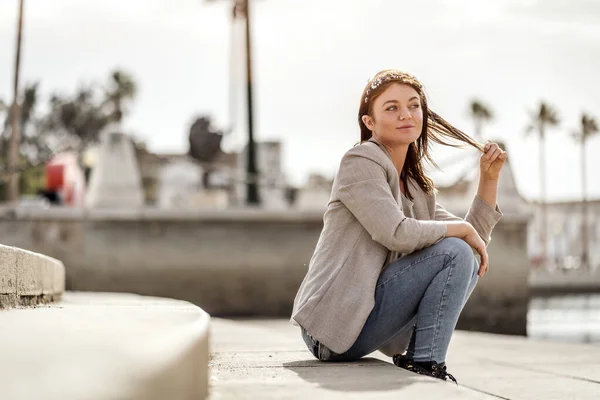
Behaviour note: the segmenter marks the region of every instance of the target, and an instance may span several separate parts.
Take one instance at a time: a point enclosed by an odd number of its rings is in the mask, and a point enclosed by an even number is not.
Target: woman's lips
[[[416,126],[412,125],[404,125],[406,126],[397,127],[396,129],[400,130],[404,130],[413,128]]]

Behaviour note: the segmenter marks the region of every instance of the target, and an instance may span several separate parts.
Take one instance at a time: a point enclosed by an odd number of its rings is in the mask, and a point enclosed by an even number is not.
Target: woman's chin
[[[396,138],[390,142],[391,145],[397,147],[409,146],[410,144],[415,142],[418,138],[404,137],[406,138]]]

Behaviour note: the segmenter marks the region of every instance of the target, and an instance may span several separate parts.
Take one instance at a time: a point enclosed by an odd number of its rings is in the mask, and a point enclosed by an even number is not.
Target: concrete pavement
[[[526,338],[475,333],[457,332],[453,338],[448,359],[449,371],[458,378],[459,386],[410,373],[395,367],[387,357],[377,352],[361,361],[352,363],[322,363],[315,360],[305,347],[298,330],[284,320],[234,320],[212,319],[211,326],[210,399],[381,399],[388,398],[455,399],[600,399],[600,346],[533,341]]]

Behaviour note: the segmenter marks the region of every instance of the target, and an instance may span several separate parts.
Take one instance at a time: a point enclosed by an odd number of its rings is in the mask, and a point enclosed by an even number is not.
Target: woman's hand
[[[484,152],[480,159],[481,178],[489,181],[498,180],[500,172],[507,158],[507,153],[504,151],[495,143],[487,141],[484,148]]]
[[[478,276],[481,277],[488,271],[488,256],[485,243],[471,224],[465,221],[452,221],[447,223],[447,230],[446,237],[456,237],[463,240],[479,253],[481,260],[480,266],[478,272]]]
[[[489,268],[487,251],[485,243],[473,227],[469,224],[471,228],[469,233],[462,239],[467,243],[479,253],[481,258],[481,261],[478,272],[478,276],[481,277],[487,272]]]

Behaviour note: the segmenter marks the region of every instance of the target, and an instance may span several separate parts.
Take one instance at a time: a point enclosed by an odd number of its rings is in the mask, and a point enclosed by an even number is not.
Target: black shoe
[[[408,359],[400,355],[394,355],[393,360],[394,364],[399,367],[418,374],[434,377],[445,381],[449,379],[457,385],[457,381],[454,376],[448,373],[445,363],[425,362],[419,362]]]

